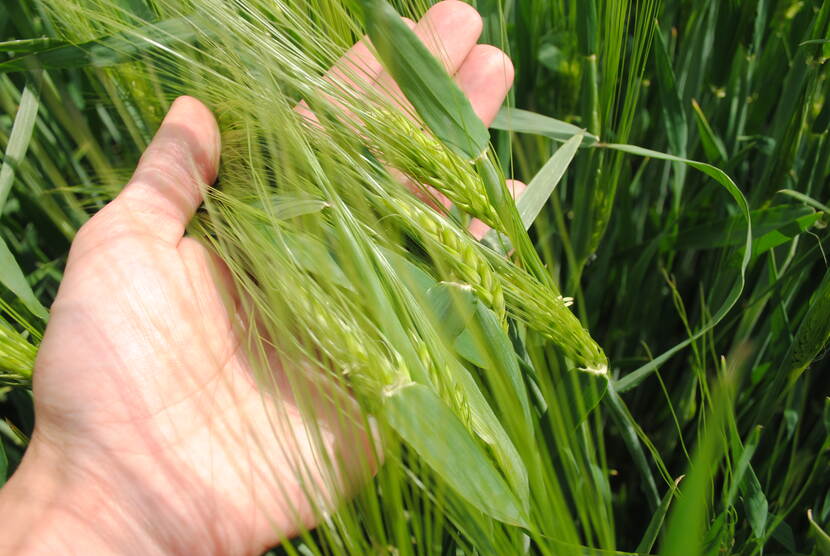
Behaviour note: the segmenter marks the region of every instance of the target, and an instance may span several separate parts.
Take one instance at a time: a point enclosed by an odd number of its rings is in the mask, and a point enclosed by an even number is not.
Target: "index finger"
[[[373,87],[377,79],[381,74],[383,69],[382,65],[372,53],[372,43],[368,36],[364,37],[354,45],[326,72],[324,79],[344,89],[350,89],[350,94],[357,95],[366,92],[368,88]],[[310,109],[305,101],[301,101],[295,108],[297,112],[312,121],[316,121],[316,117]],[[402,18],[411,29],[416,26],[415,22],[407,18]]]

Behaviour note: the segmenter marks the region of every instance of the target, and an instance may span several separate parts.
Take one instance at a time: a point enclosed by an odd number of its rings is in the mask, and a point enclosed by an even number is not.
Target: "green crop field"
[[[330,506],[310,502],[314,523],[273,549],[274,554],[830,555],[830,367],[825,356],[830,335],[830,101],[830,2],[819,0],[469,0],[484,20],[479,40],[509,54],[516,74],[511,91],[487,129],[460,87],[399,16],[419,20],[434,2],[419,0],[16,0],[0,4],[0,484],[17,469],[35,425],[32,388],[35,359],[77,230],[124,186],[174,98],[184,93],[199,98],[216,114],[223,140],[219,179],[204,187],[205,202],[186,232],[224,259],[247,321],[242,347],[249,355],[252,375],[279,428],[283,393],[289,391],[315,442],[325,442],[327,413],[372,426],[383,454],[377,473]],[[325,71],[367,33],[388,78],[385,85]],[[326,481],[339,463],[322,457],[312,472]],[[345,393],[323,409],[314,400],[329,389]],[[529,184],[514,203],[509,179]],[[468,233],[472,217],[489,226],[486,234]],[[289,471],[306,478],[308,461]]]

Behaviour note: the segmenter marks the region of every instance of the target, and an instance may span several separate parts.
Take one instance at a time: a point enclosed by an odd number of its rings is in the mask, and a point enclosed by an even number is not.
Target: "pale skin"
[[[201,184],[213,183],[219,167],[220,135],[211,111],[196,99],[182,96],[174,104],[123,192],[85,224],[73,242],[62,283],[54,303],[34,374],[36,428],[21,466],[0,493],[0,554],[257,554],[315,523],[310,501],[288,462],[309,458],[302,418],[290,399],[279,400],[286,419],[284,428],[272,428],[262,394],[251,377],[251,363],[240,345],[244,334],[234,302],[228,302],[228,270],[198,241],[184,236],[186,225],[202,201]],[[492,122],[512,82],[513,70],[505,54],[492,47],[475,44],[483,27],[479,15],[465,3],[447,0],[433,7],[414,29],[445,64],[486,124]],[[324,437],[325,448],[340,463],[338,497],[354,491],[378,465],[369,433],[362,427],[331,424]],[[360,42],[337,65],[355,66],[386,91],[395,85]],[[274,363],[274,373],[290,373],[296,365]],[[479,222],[470,230],[478,236],[484,231]]]

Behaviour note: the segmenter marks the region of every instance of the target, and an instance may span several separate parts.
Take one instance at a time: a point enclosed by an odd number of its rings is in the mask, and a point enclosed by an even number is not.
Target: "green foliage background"
[[[490,132],[495,154],[506,173],[530,183],[562,144],[561,123],[571,123],[589,133],[529,231],[534,248],[564,295],[575,299],[574,311],[608,356],[612,376],[601,402],[592,399],[593,379],[552,371],[548,400],[564,417],[539,424],[541,435],[573,443],[573,462],[559,454],[544,461],[560,479],[570,514],[552,513],[577,523],[584,548],[559,547],[538,552],[595,554],[661,551],[666,554],[828,554],[820,539],[830,525],[830,379],[824,353],[830,332],[830,274],[827,259],[827,204],[830,193],[830,71],[830,4],[817,0],[677,1],[635,0],[479,0],[474,3],[486,21],[483,40],[509,51],[518,76],[508,105]],[[8,185],[0,174],[0,235],[44,306],[54,298],[71,239],[84,220],[120,189],[163,113],[155,88],[137,69],[129,96],[105,77],[112,71],[128,82],[132,66],[96,67],[94,60],[72,67],[42,70],[5,61],[52,46],[58,31],[41,3],[31,0],[0,5],[0,86],[0,146],[15,177]],[[18,463],[33,425],[27,370],[41,326],[19,296],[3,288],[4,338],[0,351],[3,368],[0,479]],[[745,251],[747,227],[740,205],[721,175],[619,144],[633,145],[705,163],[724,171],[744,194],[750,210],[752,249]],[[24,159],[15,159],[12,128],[24,114],[26,86],[38,108]],[[338,2],[316,0],[318,16],[336,24]],[[474,550],[448,532],[438,552]],[[417,17],[426,3],[399,0],[400,11]],[[345,46],[353,39],[354,28],[344,24],[338,40]],[[568,427],[579,420],[585,412],[592,433]],[[123,0],[129,10],[145,2]],[[681,475],[680,498],[673,488]]]

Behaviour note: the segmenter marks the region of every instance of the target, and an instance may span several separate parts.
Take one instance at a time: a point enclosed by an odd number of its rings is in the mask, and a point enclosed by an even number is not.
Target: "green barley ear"
[[[30,382],[34,366],[37,348],[28,341],[5,322],[0,321],[0,384],[24,384]]]
[[[445,147],[432,135],[418,126],[403,113],[391,110],[375,111],[364,120],[368,136],[376,140],[379,144],[373,148],[377,156],[404,173],[418,186],[432,186],[443,194],[460,209],[496,230],[505,231],[498,215],[489,200],[481,178],[474,170],[471,164],[452,150]]]
[[[0,297],[0,386],[6,385],[15,386],[30,386],[38,347],[42,338],[42,331],[16,311],[7,301]]]
[[[562,297],[555,286],[543,285],[527,272],[487,249],[488,257],[502,284],[509,311],[513,316],[555,343],[580,371],[602,376],[608,376],[608,360],[603,350],[591,336],[570,309],[573,299]]]
[[[507,328],[505,300],[500,282],[491,265],[478,251],[474,240],[453,227],[440,215],[416,202],[408,202],[399,198],[388,198],[386,203],[392,211],[400,217],[401,224],[426,248],[438,266],[442,266],[457,275],[458,279],[470,285],[478,297],[495,313],[503,328]]]
[[[211,188],[207,201],[210,218],[200,223],[193,231],[210,244],[226,261],[239,287],[251,296],[252,305],[266,316],[263,320],[264,332],[280,338],[284,343],[305,341],[311,331],[317,358],[334,362],[340,379],[345,380],[370,406],[379,404],[381,390],[391,385],[411,382],[410,377],[398,354],[387,343],[374,340],[377,333],[362,309],[351,304],[348,295],[352,291],[348,279],[334,260],[328,257],[327,247],[310,233],[295,230],[274,220],[273,205],[255,204],[236,198]],[[342,295],[336,297],[331,293],[334,288],[343,289]],[[268,258],[257,255],[268,252]],[[297,344],[296,349],[301,350],[304,346]]]
[[[495,312],[504,328],[507,314],[522,322],[556,344],[565,356],[573,362],[579,370],[605,376],[608,371],[608,362],[604,353],[569,308],[571,300],[562,297],[556,288],[543,285],[521,268],[475,241],[471,236],[460,231],[438,214],[416,203],[408,203],[400,199],[388,199],[387,203],[393,212],[399,215],[402,223],[413,237],[426,248],[439,266],[443,265],[458,275],[459,279],[469,284],[481,300]]]
[[[536,279],[547,285],[552,285],[553,281],[541,261],[524,227],[502,173],[489,148],[489,132],[475,112],[468,98],[418,38],[406,25],[386,0],[360,0],[368,33],[382,62],[425,124],[441,142],[473,165],[480,178],[486,198],[503,229],[515,247],[518,257]]]

